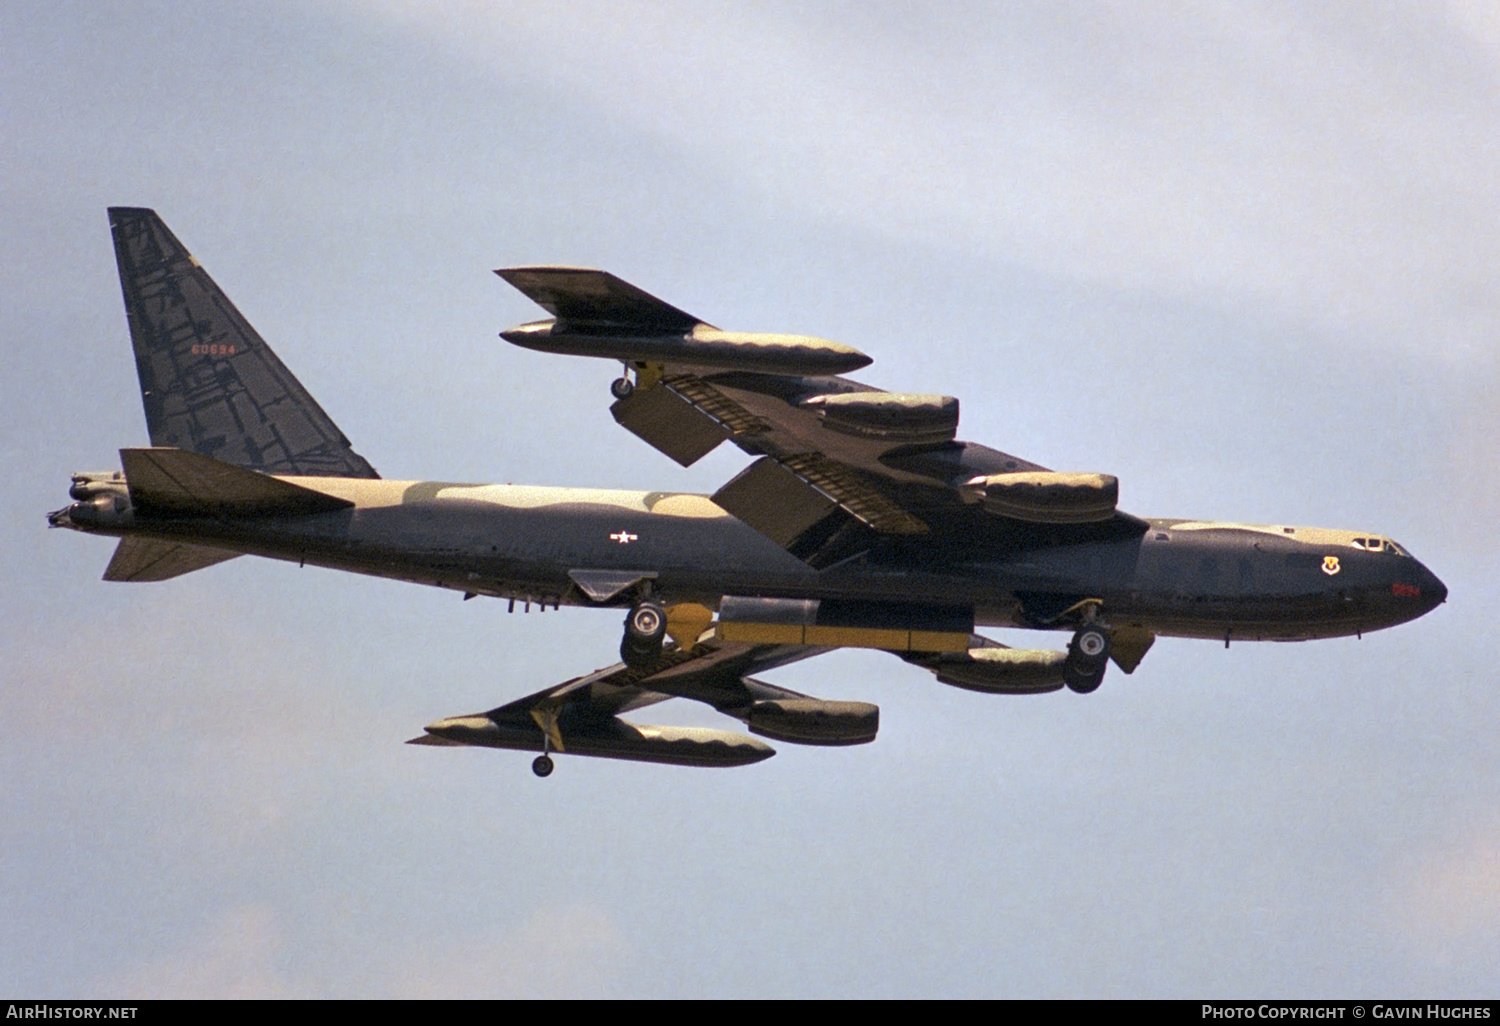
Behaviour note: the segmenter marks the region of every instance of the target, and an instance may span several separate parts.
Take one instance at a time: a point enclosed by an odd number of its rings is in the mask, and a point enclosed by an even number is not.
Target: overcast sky
[[[0,739],[0,993],[31,996],[1494,996],[1500,959],[1500,701],[1496,688],[1500,464],[1500,17],[1489,3],[1173,4],[245,3],[79,2],[0,4],[0,333],[8,359],[0,381]],[[146,436],[105,215],[106,205],[154,206],[384,477],[711,491],[747,463],[730,446],[685,471],[612,424],[608,365],[510,348],[496,333],[542,314],[489,270],[536,262],[600,266],[725,329],[813,334],[855,345],[877,361],[859,377],[886,389],[959,395],[963,434],[1058,469],[1115,473],[1131,513],[1357,528],[1394,536],[1448,583],[1450,602],[1423,620],[1361,639],[1257,647],[1162,639],[1132,677],[1113,672],[1094,696],[989,697],[948,688],[887,654],[838,652],[770,676],[802,692],[881,704],[881,738],[854,750],[778,745],[778,757],[744,770],[700,770],[567,758],[539,782],[523,754],[403,746],[433,719],[485,709],[615,660],[618,616],[579,610],[508,616],[501,602],[247,558],[151,586],[101,583],[112,542],[44,529],[74,470],[105,469]],[[734,724],[675,701],[640,714],[648,722]]]

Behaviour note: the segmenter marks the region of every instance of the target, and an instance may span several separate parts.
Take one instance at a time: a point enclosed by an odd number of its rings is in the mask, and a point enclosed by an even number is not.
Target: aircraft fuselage
[[[1153,519],[1144,533],[1106,541],[1072,541],[1065,529],[969,538],[963,544],[931,545],[895,537],[848,561],[819,572],[701,496],[686,494],[285,476],[285,481],[354,502],[349,509],[304,515],[244,516],[167,516],[123,509],[101,518],[86,501],[55,514],[54,523],[93,533],[187,543],[542,605],[628,606],[628,595],[596,603],[579,589],[570,571],[636,571],[650,575],[664,601],[698,603],[716,610],[723,595],[972,607],[976,625],[1064,629],[1059,615],[1081,600],[1099,599],[1111,622],[1168,636],[1236,640],[1297,640],[1353,635],[1413,620],[1444,600],[1447,590],[1431,572],[1388,540],[1359,532]]]

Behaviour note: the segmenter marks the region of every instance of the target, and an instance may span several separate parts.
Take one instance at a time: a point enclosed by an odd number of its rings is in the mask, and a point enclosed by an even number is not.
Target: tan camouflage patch
[[[1270,535],[1321,547],[1334,546],[1350,546],[1363,549],[1368,546],[1360,544],[1366,540],[1391,541],[1387,537],[1368,532],[1325,528],[1294,527],[1278,525],[1255,525],[1251,524],[1184,521],[1167,525],[1166,530],[1173,531],[1221,530],[1238,530]]]
[[[646,505],[653,514],[695,518],[717,518],[730,516],[725,511],[714,503],[707,496],[696,494],[678,493],[665,495],[661,498],[654,500],[648,495]]]
[[[739,348],[773,350],[793,355],[799,352],[813,352],[836,353],[841,355],[864,356],[859,350],[845,344],[816,337],[785,334],[751,333],[722,331],[700,323],[694,327],[689,336],[692,341],[703,343],[725,343]]]

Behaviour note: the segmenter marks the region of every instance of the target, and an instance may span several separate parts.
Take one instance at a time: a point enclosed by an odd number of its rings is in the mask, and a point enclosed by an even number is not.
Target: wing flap
[[[684,467],[692,465],[731,435],[731,431],[718,420],[667,386],[637,390],[612,405],[611,412],[616,422]]]
[[[817,529],[840,515],[839,504],[769,456],[756,461],[717,491],[711,498],[714,503],[784,548],[801,556],[816,549]]]

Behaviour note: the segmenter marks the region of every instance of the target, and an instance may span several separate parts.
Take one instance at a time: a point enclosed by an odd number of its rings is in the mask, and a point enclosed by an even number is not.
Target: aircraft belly
[[[1321,571],[1285,572],[1281,553],[1260,556],[1232,536],[1166,543],[1140,539],[1022,551],[1006,559],[954,565],[924,563],[910,551],[887,562],[878,551],[821,573],[700,496],[412,483],[350,481],[327,487],[363,501],[356,508],[309,514],[227,518],[142,518],[126,533],[547,605],[592,605],[569,573],[640,573],[652,579],[662,596],[715,607],[723,594],[972,606],[976,623],[988,626],[1045,626],[1049,619],[1023,614],[1027,596],[1040,596],[1061,610],[1085,598],[1099,598],[1113,621],[1168,636],[1284,640],[1348,635],[1401,622],[1410,612],[1366,605],[1358,589],[1330,587]],[[1362,574],[1360,561],[1346,555],[1344,584]],[[629,591],[604,603],[628,603]]]

